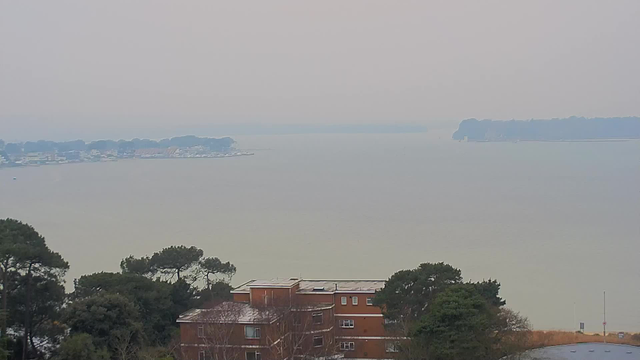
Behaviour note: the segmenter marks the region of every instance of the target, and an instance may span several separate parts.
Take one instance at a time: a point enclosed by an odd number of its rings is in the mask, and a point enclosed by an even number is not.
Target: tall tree
[[[69,266],[67,262],[63,259],[61,255],[50,250],[46,245],[44,238],[35,233],[34,236],[25,238],[25,241],[19,249],[19,254],[22,264],[21,270],[26,278],[26,282],[25,319],[23,337],[23,360],[27,360],[28,350],[29,329],[31,328],[32,306],[32,279],[34,275],[40,275],[45,277],[62,278]]]
[[[16,274],[20,264],[19,252],[18,250],[21,239],[25,236],[31,234],[31,230],[29,226],[13,219],[0,219],[0,275],[2,283],[2,307],[0,336],[3,338],[3,349],[6,349],[7,322],[9,321],[8,304],[8,300],[9,284],[12,276]]]
[[[2,336],[6,337],[9,284],[11,277],[25,276],[24,289],[24,314],[23,351],[22,358],[27,359],[29,332],[31,328],[32,306],[32,280],[34,276],[39,276],[60,282],[69,266],[67,262],[57,253],[49,249],[44,239],[32,226],[13,219],[0,220],[0,269],[2,277],[2,309],[3,313],[2,328]]]
[[[486,360],[490,358],[494,344],[492,334],[492,324],[495,320],[496,315],[486,301],[473,286],[463,285],[457,285],[447,289],[437,296],[432,305],[429,312],[411,335],[414,341],[422,342],[428,350],[428,360],[460,360],[477,359]]]
[[[517,313],[492,303],[495,297],[481,293],[482,289],[472,282],[449,287],[437,296],[431,306],[428,313],[421,320],[410,335],[415,347],[424,351],[413,358],[427,358],[431,360],[465,360],[469,359],[492,360],[504,359],[519,353],[525,350],[530,326],[528,320]]]
[[[189,288],[183,297],[187,299],[187,303],[176,307],[175,300],[174,288],[181,286],[177,283],[171,283],[159,280],[153,280],[142,276],[129,273],[112,273],[102,272],[83,276],[75,281],[75,290],[70,297],[75,300],[82,300],[100,294],[116,294],[126,297],[135,305],[143,321],[143,328],[146,340],[153,344],[163,344],[169,341],[177,325],[175,321],[184,308],[190,305],[193,295]]]
[[[427,308],[436,295],[448,287],[462,282],[461,271],[448,264],[441,263],[424,263],[415,269],[398,271],[389,278],[382,290],[377,293],[373,303],[385,309],[385,316],[392,320],[415,321],[427,312]]]
[[[229,262],[223,263],[218,257],[208,257],[199,261],[199,272],[204,279],[206,288],[210,290],[213,284],[220,281],[228,281],[236,272],[236,267]]]
[[[176,277],[179,281],[184,273],[196,266],[203,255],[203,251],[195,246],[187,247],[182,245],[180,246],[173,246],[165,248],[160,251],[153,254],[149,261],[150,267],[170,278]]]
[[[8,325],[15,329],[27,329],[28,339],[32,353],[36,355],[48,352],[58,345],[65,332],[64,326],[60,323],[61,317],[61,310],[66,297],[64,286],[59,279],[45,277],[39,275],[32,277],[32,297],[30,310],[31,314],[31,320],[27,327],[24,321],[27,312],[26,301],[27,280],[26,276],[21,276],[16,279],[9,293],[9,307],[14,315]]]
[[[99,348],[103,347],[108,348],[113,351],[114,344],[118,342],[117,334],[132,333],[130,341],[133,347],[141,344],[143,340],[143,335],[141,319],[137,309],[133,302],[121,295],[102,293],[97,295],[71,303],[66,310],[64,320],[69,327],[71,335],[85,333],[91,335],[95,346]]]
[[[488,301],[491,306],[498,307],[504,306],[507,302],[499,296],[499,292],[501,285],[497,280],[489,279],[491,280],[485,280],[481,282],[472,283],[472,284],[480,295],[486,300]]]
[[[155,271],[150,264],[150,258],[148,257],[135,258],[132,254],[130,256],[122,260],[120,264],[121,269],[123,273],[127,273],[140,275],[145,276],[151,276],[155,275]]]

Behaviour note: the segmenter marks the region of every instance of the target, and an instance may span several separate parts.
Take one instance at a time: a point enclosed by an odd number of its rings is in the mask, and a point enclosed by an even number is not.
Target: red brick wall
[[[279,306],[287,306],[291,304],[291,297],[293,294],[293,290],[288,288],[250,288],[251,296],[251,305],[258,307],[264,307],[265,305],[272,306],[274,305]],[[265,299],[268,299],[268,304],[265,304]]]
[[[242,302],[249,303],[250,301],[250,294],[248,293],[234,293],[233,296],[233,301],[236,302]]]
[[[397,354],[391,353],[386,353],[385,344],[385,340],[359,340],[336,339],[336,343],[339,347],[341,342],[355,342],[355,350],[351,351],[347,351],[343,352],[346,358],[362,358],[383,359],[387,359],[392,358]]]
[[[383,317],[352,316],[347,317],[339,316],[335,316],[336,336],[374,336],[378,337],[385,336],[384,321]],[[341,328],[339,325],[340,320],[348,320],[346,319],[354,320],[354,328]]]
[[[347,314],[381,314],[381,309],[378,307],[366,304],[367,297],[374,297],[374,294],[366,294],[350,293],[348,294],[335,294],[336,313],[338,314],[342,313]],[[342,296],[347,298],[347,304],[342,306],[341,300]],[[353,296],[358,298],[358,305],[352,305]]]
[[[259,327],[261,330],[261,339],[245,339],[245,324],[226,324],[215,325],[192,323],[183,323],[180,325],[181,333],[181,343],[186,344],[193,344],[202,345],[211,344],[215,336],[215,332],[227,334],[229,339],[228,343],[235,345],[267,345],[266,337],[267,325],[261,324],[249,325]],[[201,324],[204,328],[205,339],[198,336],[198,328]]]

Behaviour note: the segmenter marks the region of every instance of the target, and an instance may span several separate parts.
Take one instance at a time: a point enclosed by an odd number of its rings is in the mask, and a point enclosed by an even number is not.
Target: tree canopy
[[[150,258],[148,257],[135,258],[133,255],[131,255],[121,261],[120,266],[123,273],[129,273],[137,275],[148,276],[155,275],[155,270],[151,267],[150,262]]]
[[[439,360],[489,359],[493,347],[492,332],[495,314],[487,302],[477,291],[473,286],[463,285],[456,285],[446,289],[436,297],[429,312],[421,321],[411,335],[417,341],[423,342],[428,350],[428,359]]]
[[[500,284],[497,280],[489,280],[478,282],[463,282],[460,270],[444,263],[423,263],[416,269],[399,271],[390,277],[383,289],[376,294],[374,304],[382,307],[385,317],[391,321],[388,330],[397,332],[398,337],[407,336],[411,339],[400,345],[402,357],[408,359],[453,360],[480,359],[485,360],[495,360],[522,351],[526,345],[521,336],[529,330],[528,321],[509,309],[504,308],[506,301],[499,296]]]
[[[179,246],[172,246],[165,248],[160,251],[153,254],[149,261],[150,266],[153,270],[170,277],[171,278],[175,277],[179,280],[184,273],[197,265],[199,261],[203,256],[203,251],[194,246],[188,247],[181,245]]]
[[[117,294],[102,293],[84,299],[75,301],[69,305],[65,311],[64,320],[68,326],[71,334],[81,334],[83,333],[91,335],[94,344],[98,347],[110,348],[115,341],[116,334],[121,333],[132,333],[133,337],[132,342],[138,345],[142,344],[144,335],[142,328],[141,318],[137,308],[133,302],[121,295]]]
[[[59,289],[63,282],[62,278],[70,266],[60,254],[49,249],[44,238],[32,226],[13,219],[0,220],[0,275],[2,279],[2,323],[3,349],[7,349],[7,327],[9,323],[22,329],[22,360],[26,359],[31,353],[39,353],[34,339],[37,335],[35,331],[42,331],[46,320],[51,317],[55,317],[62,302],[55,299],[55,291],[50,298],[51,302],[34,297],[34,293],[48,289],[52,291]],[[10,312],[9,303],[12,295],[15,303]]]
[[[374,299],[374,303],[378,306],[384,307],[386,316],[391,319],[396,320],[402,317],[408,319],[417,319],[425,314],[428,306],[438,293],[442,291],[447,287],[452,285],[461,283],[462,279],[460,270],[455,268],[451,265],[440,262],[441,263],[423,263],[415,269],[398,271],[389,278],[382,290],[377,293]]]
[[[69,265],[59,254],[49,249],[44,238],[32,226],[13,219],[0,219],[0,284],[2,288],[2,314],[10,315],[1,317],[3,339],[0,350],[0,359],[20,360],[33,359],[92,359],[97,360],[150,357],[148,358],[165,358],[171,351],[168,345],[174,342],[178,325],[175,321],[181,313],[204,302],[230,298],[231,287],[228,283],[236,270],[234,265],[214,257],[203,258],[204,252],[196,247],[172,246],[140,258],[130,256],[122,260],[120,273],[99,272],[82,276],[74,281],[74,291],[70,294],[65,293],[63,277]]]
[[[228,262],[223,263],[219,258],[215,257],[205,258],[199,261],[199,270],[201,275],[204,279],[206,287],[209,289],[211,288],[212,284],[216,283],[220,281],[220,277],[225,280],[230,279],[236,272],[236,268],[232,263]]]
[[[80,333],[81,334],[72,335],[66,339],[61,345],[57,355],[54,358],[54,360],[108,360],[111,358],[109,353],[104,349],[97,349],[93,342],[93,338],[88,334]]]

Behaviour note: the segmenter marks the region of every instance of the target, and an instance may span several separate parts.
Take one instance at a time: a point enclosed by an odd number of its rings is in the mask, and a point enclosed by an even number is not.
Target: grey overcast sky
[[[0,0],[0,137],[32,139],[52,134],[94,134],[115,129],[144,129],[227,124],[433,124],[472,117],[493,119],[640,115],[640,0],[425,1],[375,0],[269,1],[155,0],[65,1],[30,1]]]

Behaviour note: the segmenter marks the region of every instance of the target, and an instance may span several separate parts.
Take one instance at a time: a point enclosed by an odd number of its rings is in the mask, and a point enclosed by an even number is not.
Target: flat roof
[[[192,309],[185,312],[180,315],[177,321],[179,323],[222,323],[245,324],[266,324],[270,323],[277,318],[276,314],[270,309],[261,309],[253,307],[246,303],[234,302],[224,302],[210,309]]]
[[[304,279],[291,278],[288,279],[251,280],[235,288],[231,293],[248,293],[251,288],[264,288],[271,287],[278,288],[280,287],[289,288],[299,283],[299,289],[297,292],[302,294],[311,293],[346,293],[351,292],[374,293],[384,287],[385,280],[368,280],[346,279],[336,279],[332,280],[312,279],[308,280]]]
[[[300,282],[300,279],[294,278],[285,279],[277,278],[271,279],[256,279],[248,281],[235,288],[231,293],[248,293],[250,288],[290,288]]]
[[[536,349],[526,352],[527,358],[536,360],[540,359],[549,360],[640,360],[640,347],[625,345],[597,343],[582,343],[582,344],[554,346]]]
[[[375,293],[375,291],[380,290],[384,287],[385,281],[383,280],[302,280],[300,284],[300,289],[297,293],[312,293],[324,291],[333,293],[336,292],[358,292]]]

